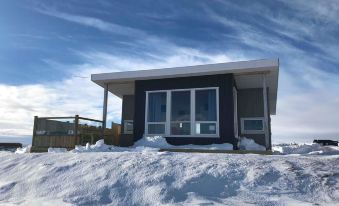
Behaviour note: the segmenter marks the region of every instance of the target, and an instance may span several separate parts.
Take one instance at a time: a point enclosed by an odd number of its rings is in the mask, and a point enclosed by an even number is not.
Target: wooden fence
[[[47,151],[49,147],[56,147],[61,148],[74,149],[75,145],[84,145],[88,143],[94,144],[98,140],[104,138],[106,144],[113,144],[118,145],[118,141],[120,134],[121,129],[119,124],[112,124],[112,128],[103,130],[102,125],[102,121],[98,120],[81,117],[77,115],[72,117],[34,117],[33,135],[32,144],[32,152],[40,152]],[[82,121],[86,121],[90,123],[96,123],[101,126],[95,126],[87,124],[81,123]]]

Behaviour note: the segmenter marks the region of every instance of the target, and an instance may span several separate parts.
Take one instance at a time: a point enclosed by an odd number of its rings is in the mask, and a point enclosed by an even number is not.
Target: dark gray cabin
[[[252,138],[256,143],[265,146],[267,150],[271,150],[271,120],[270,115],[275,115],[276,110],[279,66],[279,62],[276,58],[272,60],[257,60],[203,65],[160,69],[94,74],[92,76],[92,81],[103,87],[105,92],[103,116],[105,122],[107,110],[107,93],[110,92],[122,99],[122,109],[121,126],[122,138],[131,138],[134,142],[145,136],[162,136],[169,143],[173,145],[198,144],[231,143],[237,150],[240,137]]]

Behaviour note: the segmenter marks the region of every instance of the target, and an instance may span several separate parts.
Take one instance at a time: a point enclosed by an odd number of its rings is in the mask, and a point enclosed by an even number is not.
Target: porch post
[[[108,84],[105,84],[104,87],[104,94],[103,109],[103,117],[102,122],[103,120],[102,128],[103,126],[103,132],[106,127],[107,114],[107,110],[108,94]]]
[[[263,79],[263,94],[264,110],[264,126],[265,138],[266,150],[270,149],[269,148],[269,139],[268,122],[268,114],[267,97],[267,91],[266,78],[266,74],[264,74],[262,75]]]
[[[234,107],[233,105],[234,111],[233,117],[234,119],[234,135],[236,139],[237,137],[238,141],[239,144],[239,138],[238,125],[238,116],[237,101],[237,90],[234,86],[233,89],[233,101]]]

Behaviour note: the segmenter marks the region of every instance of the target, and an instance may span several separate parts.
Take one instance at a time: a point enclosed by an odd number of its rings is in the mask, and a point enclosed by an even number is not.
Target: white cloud
[[[272,117],[272,124],[273,142],[286,142],[286,139],[299,142],[307,140],[310,141],[317,138],[321,138],[338,139],[339,133],[338,129],[339,117],[339,87],[338,83],[339,75],[325,72],[321,68],[317,69],[302,62],[297,63],[297,62],[291,62],[287,65],[291,67],[294,65],[296,72],[292,73],[281,67],[280,74],[280,79],[277,108],[277,115]]]
[[[56,82],[49,83],[42,85],[24,85],[18,86],[0,85],[0,117],[0,135],[5,136],[13,136],[30,135],[32,131],[33,116],[73,116],[76,114],[86,117],[101,119],[100,113],[101,109],[99,107],[102,102],[103,91],[88,79],[72,77],[71,78]],[[119,116],[120,112],[119,107],[122,102],[114,98],[110,98],[110,105],[114,105],[116,107],[110,110],[110,116]]]
[[[152,47],[152,52],[143,52],[143,55],[147,55],[151,58],[137,58],[113,55],[108,53],[97,51],[78,51],[75,53],[83,58],[85,63],[80,65],[63,65],[50,60],[44,61],[52,66],[70,67],[71,75],[62,80],[41,85],[24,85],[18,86],[0,85],[0,135],[30,135],[32,131],[33,116],[66,116],[78,114],[87,117],[101,119],[103,90],[86,78],[78,77],[89,77],[91,73],[159,68],[252,59],[264,58],[271,53],[278,54],[281,62],[277,109],[277,115],[272,117],[272,124],[273,142],[293,141],[297,138],[307,138],[311,140],[318,137],[338,138],[339,110],[339,96],[338,75],[326,72],[329,69],[322,66],[316,66],[324,59],[337,61],[338,47],[333,40],[331,26],[323,23],[319,28],[319,22],[330,22],[337,26],[338,20],[338,6],[333,5],[334,0],[328,5],[315,2],[295,1],[284,2],[298,14],[294,19],[282,13],[276,14],[258,5],[255,9],[240,8],[242,12],[259,13],[270,22],[271,30],[301,42],[305,42],[312,46],[322,49],[325,54],[318,58],[315,53],[311,55],[285,39],[268,33],[260,28],[245,22],[228,18],[206,7],[205,9],[211,18],[223,25],[236,31],[234,38],[243,43],[258,49],[254,53],[238,50],[227,50],[228,53],[208,54],[195,49],[181,48],[159,38],[148,35],[142,31],[108,22],[96,18],[59,12],[52,10],[39,10],[39,12],[51,16],[111,33],[136,36],[133,42],[125,42],[132,47],[138,46],[148,48]],[[111,95],[109,105],[109,119],[120,120],[121,101]],[[162,55],[155,52],[162,50]],[[309,25],[304,22],[315,22]],[[233,5],[228,2],[227,6]]]
[[[56,82],[47,83],[43,85],[26,85],[18,86],[0,85],[0,112],[1,116],[0,125],[0,135],[30,135],[32,131],[33,116],[66,116],[78,114],[85,117],[101,119],[102,111],[103,89],[91,82],[89,78],[79,78],[75,76],[89,77],[91,73],[130,70],[160,68],[208,63],[223,62],[251,59],[238,52],[230,54],[207,54],[197,50],[177,47],[170,47],[171,55],[165,57],[154,54],[154,60],[147,60],[140,58],[129,58],[116,56],[101,52],[77,53],[83,57],[86,63],[79,65],[69,65],[72,69],[72,76]],[[308,64],[289,61],[290,62],[281,67],[277,109],[277,116],[272,116],[273,142],[294,141],[295,136],[312,139],[316,137],[333,137],[338,134],[337,127],[339,120],[339,99],[338,95],[339,87],[336,82],[339,77],[325,72]],[[112,95],[109,96],[109,120],[120,120],[121,110],[121,101]],[[307,68],[307,70],[301,69],[292,74],[285,67],[293,67],[298,68]],[[309,84],[308,88],[302,84]]]
[[[101,19],[92,17],[73,14],[71,14],[55,10],[38,8],[35,8],[35,10],[42,14],[43,14],[61,19],[71,22],[94,28],[102,31],[114,33],[126,36],[138,36],[140,37],[146,35],[143,31],[125,26],[123,26],[113,23],[102,20]]]
[[[13,86],[2,84],[0,86],[0,136],[15,136],[30,135],[32,131],[33,116],[73,116],[78,113],[80,116],[98,119],[102,119],[103,89],[94,83],[90,81],[90,74],[94,73],[141,69],[161,68],[187,65],[202,64],[208,62],[224,62],[232,59],[237,60],[238,57],[223,55],[207,55],[196,50],[180,48],[173,53],[174,54],[163,59],[159,56],[155,58],[163,61],[149,61],[142,59],[133,58],[133,59],[116,56],[101,52],[77,53],[82,55],[86,63],[79,65],[62,65],[73,71],[69,77],[59,81],[41,84]],[[108,108],[108,119],[116,121],[120,120],[121,112],[121,100],[110,94]],[[54,62],[49,66],[56,66]]]
[[[311,56],[305,48],[305,44],[312,52],[312,56],[322,60],[339,63],[338,58],[339,45],[333,42],[339,41],[336,37],[338,32],[338,27],[333,25],[339,24],[339,7],[337,1],[330,0],[325,3],[321,1],[306,1],[302,0],[290,1],[281,0],[284,6],[277,10],[272,10],[264,4],[256,4],[246,7],[240,7],[237,3],[220,1],[220,5],[227,10],[237,11],[240,15],[247,15],[253,18],[261,18],[257,22],[249,19],[235,18],[226,12],[219,12],[215,9],[210,8],[209,5],[204,5],[204,9],[210,18],[236,32],[232,37],[242,43],[257,49],[271,53],[293,56]],[[293,40],[294,44],[290,41]]]
[[[318,1],[298,0],[292,1],[280,0],[283,2],[298,11],[299,15],[303,17],[311,18],[317,21],[323,21],[326,23],[330,22],[331,23],[339,24],[339,5],[337,0],[327,0],[326,2],[322,1]]]

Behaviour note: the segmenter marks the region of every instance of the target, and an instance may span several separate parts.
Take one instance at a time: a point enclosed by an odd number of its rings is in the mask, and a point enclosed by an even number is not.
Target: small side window
[[[244,134],[264,134],[264,118],[262,117],[255,117],[253,118],[241,118],[241,133]]]
[[[133,134],[133,120],[124,120],[124,133],[127,134]]]

